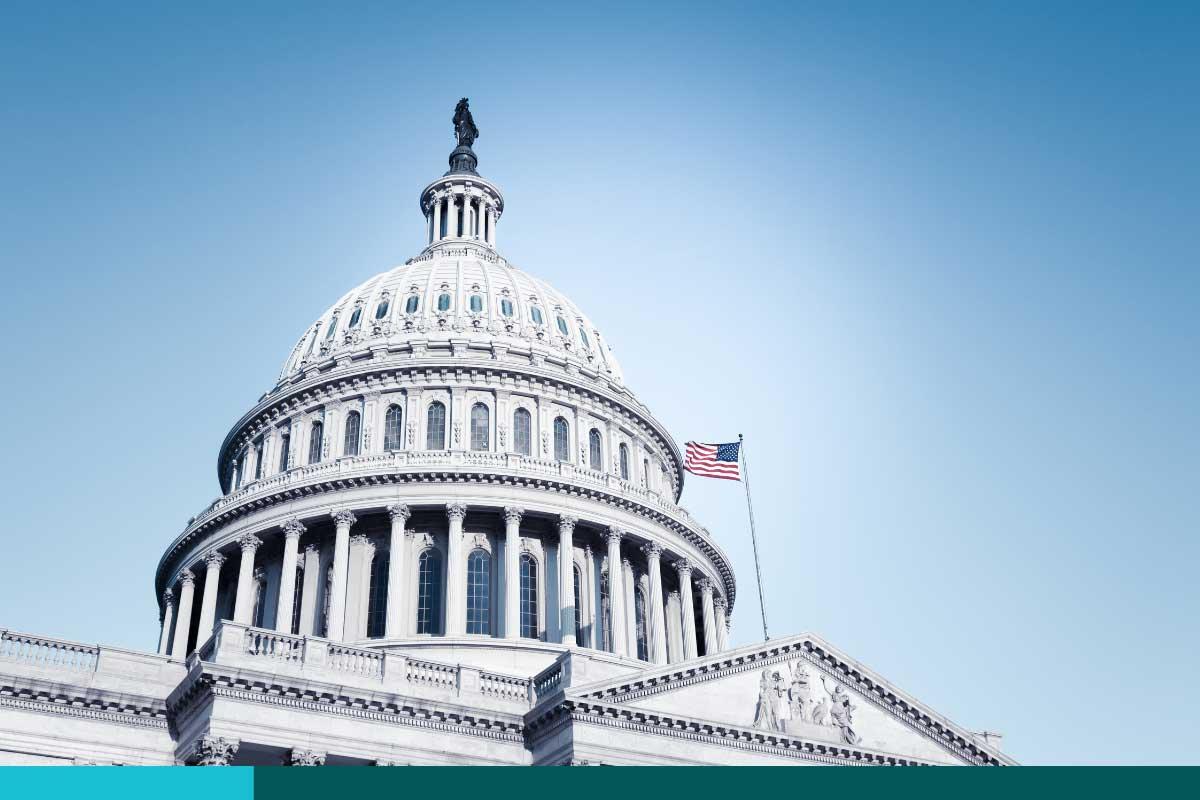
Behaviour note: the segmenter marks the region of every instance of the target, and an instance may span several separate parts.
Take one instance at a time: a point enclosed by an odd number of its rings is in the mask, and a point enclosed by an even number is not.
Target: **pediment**
[[[1014,762],[966,730],[925,707],[812,635],[803,635],[772,640],[680,664],[652,667],[634,675],[572,688],[568,694],[651,712],[841,747],[892,754],[925,762],[948,764],[1010,764]]]

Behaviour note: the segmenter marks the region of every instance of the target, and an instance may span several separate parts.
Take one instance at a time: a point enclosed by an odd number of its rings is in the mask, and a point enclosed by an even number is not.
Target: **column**
[[[184,569],[180,574],[179,578],[181,586],[178,615],[171,654],[173,658],[182,659],[187,656],[194,588],[194,575],[190,570]]]
[[[315,634],[314,626],[317,604],[317,599],[321,581],[320,558],[320,546],[316,543],[311,542],[306,545],[304,556],[304,581],[301,600],[301,609],[298,632],[299,635],[311,636]]]
[[[492,207],[489,211],[489,238],[488,242],[494,249],[495,245],[496,228],[499,214],[498,208]]]
[[[329,617],[327,638],[336,641],[343,641],[345,628],[346,593],[349,553],[350,528],[356,521],[355,515],[347,509],[330,512],[336,527],[331,595],[329,603]]]
[[[410,508],[405,504],[394,504],[387,507],[391,522],[391,529],[389,543],[389,559],[388,590],[385,629],[385,636],[390,639],[408,635],[404,620],[404,602],[406,595],[404,581],[408,549],[406,523],[411,516]]]
[[[695,624],[695,612],[691,579],[693,568],[690,562],[686,559],[679,559],[675,563],[680,585],[680,595],[682,622],[683,650],[683,660],[690,660],[697,657],[697,634]]]
[[[292,630],[299,539],[307,528],[297,519],[290,519],[283,525],[284,543],[281,577],[279,587],[275,625],[277,631],[290,634]]]
[[[465,616],[466,572],[463,551],[463,523],[468,507],[460,502],[447,503],[446,510],[449,521],[447,559],[447,596],[445,630],[447,636],[465,636]]]
[[[559,611],[560,643],[569,646],[576,646],[575,627],[573,550],[573,531],[578,519],[567,514],[559,517],[558,569],[559,573]]]
[[[678,590],[671,590],[667,595],[665,611],[667,638],[667,663],[676,663],[684,660],[683,653],[683,637],[681,625],[681,612],[680,595]]]
[[[717,647],[716,652],[722,652],[728,649],[727,644],[727,602],[722,596],[715,596],[713,601],[715,618],[715,625],[716,641]]]
[[[197,645],[206,640],[211,634],[215,626],[215,619],[220,577],[220,571],[226,559],[218,550],[212,550],[203,559],[206,566],[205,585],[203,595],[197,637]]]
[[[351,641],[366,638],[366,614],[369,591],[369,576],[370,564],[374,554],[374,546],[366,535],[360,534],[350,537],[345,618],[343,633],[344,640]]]
[[[478,234],[478,238],[482,243],[486,243],[488,238],[487,225],[489,218],[489,211],[486,197],[482,196],[479,199],[479,211]]]
[[[472,196],[468,193],[464,192],[462,196],[462,238],[471,238],[472,228]]]
[[[234,621],[241,624],[250,625],[252,621],[255,582],[254,575],[254,561],[257,548],[262,544],[261,540],[251,534],[247,534],[236,540],[241,548],[241,559],[235,599]]]
[[[455,196],[452,192],[448,192],[446,201],[447,205],[446,211],[447,219],[447,238],[453,238],[457,236],[457,204]]]
[[[164,608],[158,653],[164,655],[168,655],[171,629],[174,616],[174,593],[172,589],[168,588],[163,591],[162,600]]]
[[[662,586],[660,561],[662,546],[655,542],[649,542],[642,548],[647,560],[650,592],[649,602],[650,644],[650,655],[652,663],[667,664],[666,632],[664,614],[664,599]]]
[[[524,511],[521,507],[510,506],[504,508],[505,534],[505,638],[515,639],[520,637],[520,525]]]
[[[441,240],[442,199],[441,197],[435,196],[432,204],[433,210],[433,225],[432,234],[430,242]]]
[[[585,544],[584,551],[584,568],[582,574],[583,581],[579,591],[583,608],[584,641],[581,645],[595,650],[597,646],[596,621],[596,596],[593,577],[594,573],[594,562],[592,550],[590,544]]]
[[[701,610],[703,622],[703,632],[705,647],[705,654],[711,656],[719,651],[715,624],[716,620],[714,609],[712,581],[705,576],[701,576],[697,581],[701,596]]]
[[[625,625],[622,633],[625,638],[627,653],[630,658],[637,658],[636,619],[636,605],[635,594],[637,590],[635,577],[631,561],[627,558],[622,558],[621,565],[621,573],[623,582],[624,604],[625,616],[624,621]]]
[[[628,654],[625,616],[624,573],[622,563],[620,546],[622,534],[618,528],[610,527],[606,532],[609,580],[611,640],[608,645],[615,655],[624,656]]]

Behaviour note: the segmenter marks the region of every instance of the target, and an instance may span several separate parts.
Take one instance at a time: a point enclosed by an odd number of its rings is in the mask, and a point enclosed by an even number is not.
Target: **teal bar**
[[[132,798],[160,797],[175,800],[192,797],[217,798],[221,800],[252,800],[254,793],[253,767],[195,768],[168,767],[0,767],[0,798],[78,798],[82,800],[128,800]]]

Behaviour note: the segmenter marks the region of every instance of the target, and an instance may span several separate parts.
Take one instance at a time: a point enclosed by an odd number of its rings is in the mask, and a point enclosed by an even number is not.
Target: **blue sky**
[[[1200,11],[1194,4],[944,3],[547,6],[459,2],[440,6],[256,4],[251,8],[7,4],[0,12],[0,256],[4,275],[3,556],[0,560],[0,625],[42,634],[150,649],[158,636],[152,577],[161,550],[216,493],[216,449],[228,428],[269,386],[299,333],[347,288],[418,253],[423,240],[417,192],[446,168],[453,103],[468,95],[480,129],[480,171],[504,188],[507,204],[498,242],[507,258],[569,294],[607,335],[632,387],[680,441],[748,438],[772,634],[814,631],[966,727],[1003,731],[1010,754],[1027,763],[1196,762],[1200,443],[1200,157]],[[733,640],[760,636],[744,502],[740,485],[689,479],[682,499],[731,553],[740,579]]]

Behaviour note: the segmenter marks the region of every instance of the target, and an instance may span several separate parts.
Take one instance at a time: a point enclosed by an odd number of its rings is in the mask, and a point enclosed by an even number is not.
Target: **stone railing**
[[[99,659],[100,648],[96,646],[33,636],[4,630],[0,635],[0,660],[27,664],[41,668],[56,668],[73,671],[90,672],[95,670]]]
[[[556,692],[563,684],[563,663],[559,661],[536,675],[532,678],[533,702]]]
[[[217,664],[269,670],[276,673],[361,684],[390,691],[426,693],[441,697],[458,697],[475,694],[508,704],[515,703],[528,708],[534,700],[533,681],[527,678],[483,671],[470,667],[410,658],[400,654],[369,648],[356,647],[316,637],[289,635],[222,620],[211,638],[196,651],[195,658]]]

